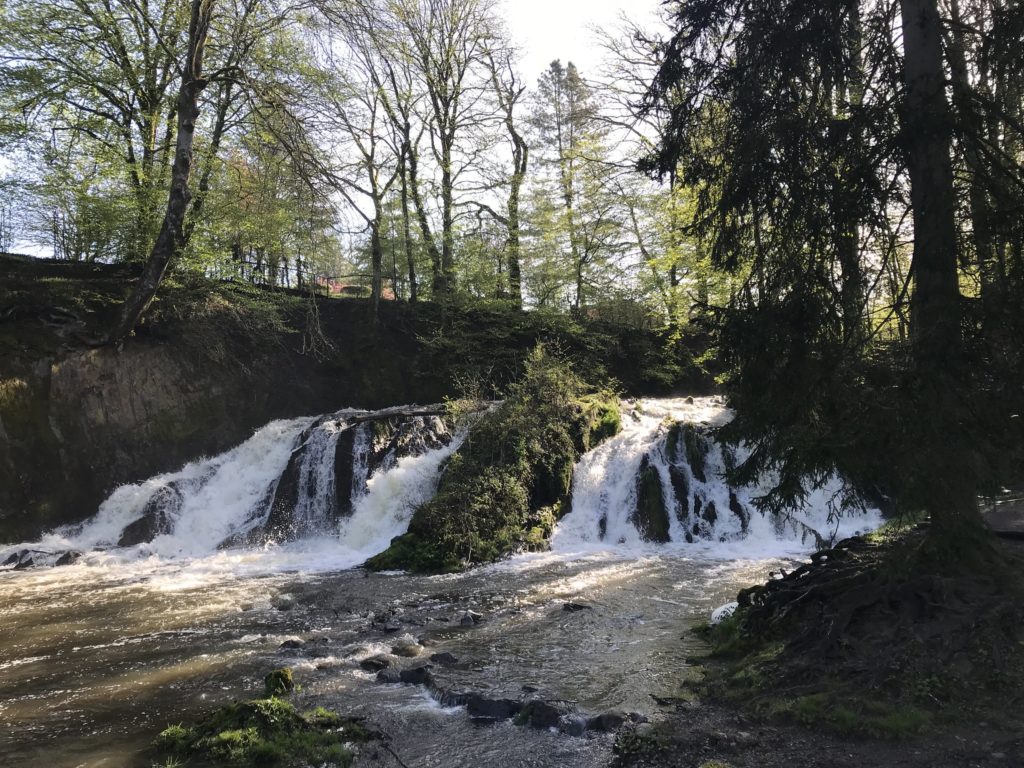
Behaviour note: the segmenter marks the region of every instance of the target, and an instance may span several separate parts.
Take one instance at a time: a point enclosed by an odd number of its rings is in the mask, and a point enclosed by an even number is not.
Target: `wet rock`
[[[271,606],[277,610],[283,612],[292,610],[295,606],[296,602],[294,598],[288,595],[278,595],[271,599]]]
[[[82,552],[75,552],[74,550],[70,550],[59,556],[53,564],[56,565],[73,565],[80,560],[82,556]]]
[[[27,555],[18,561],[16,565],[14,566],[14,570],[23,570],[31,568],[35,565],[34,560],[31,555]]]
[[[577,612],[585,610],[592,610],[591,606],[584,604],[570,601],[563,604],[562,610],[565,612]]]
[[[3,563],[4,566],[8,566],[15,565],[19,562],[20,558],[20,554],[16,552],[10,555]]]
[[[470,694],[466,700],[467,711],[470,717],[475,719],[492,720],[509,719],[519,714],[523,707],[522,702],[511,699],[493,699],[477,694]]]
[[[446,707],[466,706],[471,695],[462,692],[458,692],[450,689],[435,686],[431,688],[431,695],[441,706]]]
[[[399,672],[400,681],[406,684],[421,685],[433,688],[434,682],[431,674],[429,665],[424,665],[402,670]]]
[[[742,504],[734,491],[730,490],[729,495],[729,509],[740,519],[742,532],[747,533],[750,520],[750,512]]]
[[[525,703],[516,718],[516,723],[542,729],[555,727],[559,726],[564,711],[557,706],[547,701],[536,699]]]
[[[565,718],[561,725],[560,730],[570,736],[579,737],[583,736],[587,728],[589,722],[585,717],[579,716]]]
[[[398,643],[392,647],[391,651],[394,655],[402,657],[411,658],[419,656],[423,649],[419,644],[409,641],[404,641]]]
[[[118,546],[126,547],[148,542],[160,535],[170,533],[172,526],[172,516],[180,511],[184,498],[181,491],[172,484],[160,488],[154,492],[143,509],[142,516],[125,527],[118,541]]]
[[[473,626],[479,623],[483,618],[482,614],[476,612],[471,610],[468,610],[462,614],[460,618],[460,626]]]
[[[364,659],[359,662],[359,667],[366,671],[373,672],[377,672],[391,667],[391,661],[385,655],[376,655]]]
[[[384,623],[381,628],[384,632],[391,633],[397,632],[403,627],[399,621],[393,619]]]
[[[613,732],[617,730],[622,726],[626,719],[626,715],[619,711],[611,710],[595,716],[589,719],[586,724],[587,730],[605,732]]]
[[[438,653],[435,653],[430,656],[430,661],[431,661],[441,666],[453,666],[459,662],[458,658],[449,652],[442,652]]]
[[[664,495],[659,472],[651,463],[649,455],[645,455],[641,462],[636,482],[636,507],[632,516],[632,521],[644,541],[664,543],[670,540],[668,514],[665,507]]]
[[[284,640],[279,646],[279,650],[295,650],[303,648],[306,644],[302,639],[294,637]]]
[[[689,510],[689,480],[685,469],[673,464],[669,466],[669,475],[674,494],[676,501],[676,515],[679,522],[685,526],[688,522]]]
[[[691,396],[687,396],[689,397],[685,398],[685,403],[690,405],[694,404],[694,398]]]
[[[380,670],[377,674],[376,680],[382,683],[397,684],[402,682],[400,672],[397,668],[388,668]]]

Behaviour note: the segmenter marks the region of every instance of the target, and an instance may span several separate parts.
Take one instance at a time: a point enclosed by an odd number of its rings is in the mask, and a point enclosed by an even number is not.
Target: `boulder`
[[[519,714],[523,707],[522,701],[510,699],[491,699],[479,694],[470,694],[466,700],[467,711],[470,717],[479,720],[498,720],[512,718]]]
[[[587,730],[605,732],[613,732],[617,730],[622,726],[626,719],[626,715],[619,711],[611,710],[590,718],[587,722],[586,726]]]
[[[428,665],[424,665],[402,670],[400,671],[399,676],[400,682],[407,684],[420,685],[431,687],[433,686],[433,679]]]
[[[411,641],[402,641],[393,646],[391,651],[394,655],[408,658],[412,658],[420,655],[423,649],[419,644]]]
[[[563,604],[562,610],[565,612],[577,612],[585,610],[592,610],[591,606],[584,604],[570,601]]]
[[[64,566],[73,564],[79,560],[82,556],[82,553],[77,551],[69,550],[60,556],[54,563],[55,566]]]
[[[644,541],[664,543],[670,541],[668,514],[666,510],[663,490],[659,472],[651,463],[649,455],[645,455],[641,462],[636,482],[636,507],[632,516],[632,521]]]
[[[449,652],[438,652],[440,653],[435,653],[430,656],[430,661],[431,661],[441,666],[453,666],[459,662],[458,658]]]
[[[483,616],[475,611],[468,610],[462,614],[460,618],[460,625],[465,626],[474,626],[482,620]]]
[[[562,709],[552,703],[537,699],[533,699],[525,703],[516,718],[516,724],[523,725],[529,725],[536,728],[547,728],[558,727],[564,713]]]
[[[370,672],[377,672],[391,667],[391,661],[385,655],[375,655],[364,659],[359,662],[359,667],[364,670]]]

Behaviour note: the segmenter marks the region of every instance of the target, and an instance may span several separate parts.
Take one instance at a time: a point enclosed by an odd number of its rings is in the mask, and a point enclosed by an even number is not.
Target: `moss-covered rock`
[[[217,710],[193,726],[171,725],[155,738],[154,747],[160,758],[170,761],[196,761],[203,764],[245,766],[275,766],[326,765],[344,768],[352,764],[354,756],[351,746],[377,737],[358,722],[321,708],[302,714],[291,704],[275,697],[229,704]]]
[[[295,688],[292,670],[288,668],[280,668],[271,672],[264,678],[265,694],[268,697],[275,697],[288,696]]]
[[[557,519],[568,509],[573,467],[581,454],[620,429],[617,400],[611,392],[587,393],[585,384],[566,363],[539,348],[529,358],[524,376],[511,387],[503,403],[474,422],[464,443],[449,461],[435,497],[415,510],[408,533],[394,539],[389,549],[366,562],[372,570],[404,569],[420,572],[448,572],[495,560],[520,550],[544,548]]]
[[[642,459],[637,479],[637,505],[632,517],[632,521],[645,541],[664,543],[670,541],[669,528],[669,519],[659,471],[651,463],[649,457],[645,455]]]

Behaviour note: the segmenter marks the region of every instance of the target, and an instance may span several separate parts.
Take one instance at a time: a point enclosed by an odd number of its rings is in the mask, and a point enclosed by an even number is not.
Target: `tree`
[[[996,461],[974,423],[999,424],[998,410],[970,412],[992,399],[983,392],[994,384],[966,365],[957,251],[965,221],[958,219],[950,154],[952,136],[970,134],[969,126],[955,120],[946,99],[941,20],[935,0],[901,1],[898,16],[892,4],[779,0],[757,4],[699,1],[674,4],[675,35],[662,48],[663,60],[646,102],[665,117],[669,130],[643,167],[664,175],[677,172],[697,196],[688,230],[708,243],[714,265],[744,279],[727,306],[718,308],[724,360],[734,368],[730,388],[739,413],[732,434],[753,440],[755,450],[735,475],[748,480],[773,466],[781,480],[762,500],[763,507],[779,513],[802,500],[807,482],[816,483],[838,464],[863,491],[881,488],[905,505],[923,507],[933,515],[932,541],[963,556],[966,531],[980,530],[974,493],[992,478]],[[879,337],[891,317],[903,314],[909,294],[911,349]],[[908,281],[899,286],[904,258],[900,242],[910,235],[915,243]],[[893,23],[903,27],[902,48],[892,42]]]
[[[174,163],[172,169],[167,208],[161,228],[139,281],[121,309],[116,323],[106,343],[121,343],[132,331],[136,323],[152,301],[170,261],[186,245],[185,221],[192,195],[189,184],[193,160],[193,147],[196,124],[199,116],[199,97],[208,82],[203,73],[203,60],[215,0],[192,0],[188,37],[187,51],[183,64],[176,106],[177,126]]]

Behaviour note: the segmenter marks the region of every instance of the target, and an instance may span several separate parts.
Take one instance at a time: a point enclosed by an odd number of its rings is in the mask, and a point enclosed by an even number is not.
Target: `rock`
[[[14,551],[3,563],[4,566],[16,565],[20,559],[20,554]]]
[[[290,611],[295,607],[296,603],[295,599],[288,595],[278,595],[271,599],[271,606],[280,611]]]
[[[18,561],[16,565],[14,566],[14,570],[22,570],[32,568],[34,565],[34,559],[30,556],[26,556]]]
[[[389,667],[379,671],[376,678],[378,682],[393,684],[397,684],[402,682],[400,672],[398,669]]]
[[[402,627],[401,623],[395,619],[391,619],[386,622],[382,625],[382,630],[387,633],[393,633],[399,631]]]
[[[694,399],[692,396],[688,396],[685,400],[685,403],[690,405],[694,404]]]
[[[265,692],[266,697],[286,696],[293,691],[295,686],[291,669],[287,668],[281,668],[271,672],[264,678]]]
[[[739,606],[739,603],[734,601],[723,605],[713,610],[710,619],[710,625],[717,625],[733,614]]]
[[[612,710],[600,714],[589,719],[586,724],[587,730],[605,732],[613,732],[619,729],[625,721],[627,717],[621,712]]]
[[[664,494],[659,473],[656,467],[652,465],[649,455],[645,455],[641,462],[636,481],[636,506],[630,520],[635,525],[644,541],[663,543],[670,541],[668,514],[665,507]]]
[[[570,601],[565,603],[563,606],[563,612],[577,612],[585,610],[592,610],[591,606],[584,604]]]
[[[470,694],[466,700],[467,711],[470,717],[475,719],[498,720],[512,718],[519,714],[523,707],[522,702],[511,699],[490,699],[479,694]]]
[[[440,644],[437,640],[430,638],[419,638],[418,643],[425,648],[430,648],[438,646]]]
[[[432,697],[443,707],[451,707],[466,706],[470,695],[445,688],[440,688],[435,686],[431,690]]]
[[[747,533],[751,517],[750,513],[739,500],[735,492],[730,489],[729,496],[729,509],[740,519],[742,532]]]
[[[305,646],[305,642],[299,638],[293,637],[285,640],[278,646],[280,650],[294,650],[303,648]]]
[[[561,727],[561,731],[571,736],[580,737],[584,735],[588,725],[588,721],[585,717],[577,716],[566,718]]]
[[[465,626],[473,626],[481,621],[483,617],[483,615],[471,610],[468,610],[462,614],[460,618],[460,625]]]
[[[423,649],[420,645],[414,642],[405,641],[398,643],[392,647],[391,651],[394,655],[402,657],[411,658],[419,656]]]
[[[516,723],[520,725],[526,724],[536,728],[547,728],[558,727],[563,713],[557,706],[543,700],[535,699],[525,703],[516,718]]]
[[[433,680],[429,666],[419,666],[408,669],[401,670],[399,674],[400,682],[407,684],[420,685],[431,687],[433,684]]]
[[[377,672],[391,667],[391,661],[385,655],[376,655],[364,659],[359,662],[359,667],[366,671],[373,672]]]
[[[452,666],[458,663],[458,658],[449,652],[442,652],[438,653],[435,653],[430,656],[430,661],[431,661],[442,666]]]

